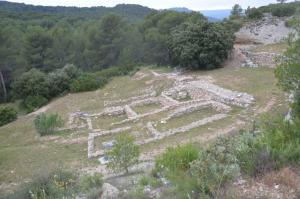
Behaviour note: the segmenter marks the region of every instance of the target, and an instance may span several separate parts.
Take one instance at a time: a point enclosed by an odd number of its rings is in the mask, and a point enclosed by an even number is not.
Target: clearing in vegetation
[[[244,122],[249,124],[253,119],[253,115],[258,114],[259,110],[284,112],[287,108],[284,94],[276,85],[273,69],[267,68],[254,68],[227,67],[211,71],[190,72],[185,74],[170,73],[170,69],[142,68],[135,76],[126,76],[115,78],[102,89],[92,92],[73,94],[55,100],[47,106],[46,113],[58,114],[64,121],[65,126],[56,134],[51,136],[39,137],[34,127],[34,114],[23,116],[16,121],[0,128],[0,172],[1,190],[15,187],[8,182],[21,182],[30,178],[34,170],[43,167],[54,167],[60,165],[65,165],[71,168],[88,171],[100,171],[105,175],[110,173],[94,158],[88,160],[88,156],[97,157],[102,154],[106,144],[114,141],[119,133],[128,133],[135,137],[137,144],[141,145],[141,160],[150,160],[164,151],[166,147],[191,141],[201,143],[227,131],[237,130],[243,127]],[[276,102],[269,108],[268,104],[271,99]]]

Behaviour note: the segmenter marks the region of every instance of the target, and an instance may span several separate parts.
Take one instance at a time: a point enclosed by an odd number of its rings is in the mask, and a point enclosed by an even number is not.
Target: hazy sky
[[[58,6],[56,5],[65,6],[76,6],[80,7],[103,6],[107,6],[109,7],[114,6],[117,4],[125,3],[130,4],[138,4],[146,6],[157,9],[160,9],[174,7],[186,7],[195,10],[219,9],[225,9],[230,8],[236,3],[240,4],[244,8],[250,5],[251,7],[256,6],[260,6],[276,2],[276,0],[105,0],[107,1],[101,0],[8,0],[14,2],[20,2],[28,4],[39,5],[43,5]]]

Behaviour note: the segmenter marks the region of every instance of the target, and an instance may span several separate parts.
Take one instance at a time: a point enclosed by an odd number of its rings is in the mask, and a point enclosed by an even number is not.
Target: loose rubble
[[[175,80],[173,86],[164,90],[158,95],[152,88],[147,90],[146,94],[116,101],[105,102],[105,107],[103,111],[99,113],[91,114],[78,111],[70,115],[68,124],[68,128],[86,128],[89,130],[88,143],[88,158],[98,157],[104,154],[105,147],[102,142],[102,149],[95,148],[95,138],[105,136],[128,132],[132,129],[131,125],[145,117],[168,111],[168,116],[158,121],[147,122],[144,126],[148,133],[149,138],[137,139],[135,144],[142,145],[157,141],[179,133],[183,133],[207,124],[226,118],[234,105],[242,108],[246,108],[255,102],[254,97],[248,94],[234,91],[220,87],[205,79],[194,78],[193,76],[182,75],[171,73],[163,74],[152,72],[155,77],[159,76],[170,79]],[[156,129],[157,122],[163,123],[167,123],[170,119],[195,112],[206,108],[210,108],[219,113],[174,129],[168,129],[167,131],[161,132]],[[92,120],[97,118],[106,116],[113,117],[125,116],[125,119],[120,122],[111,124],[112,130],[98,129],[93,129]],[[132,108],[139,106],[149,105],[150,104],[158,104],[160,108],[155,109],[142,114],[136,113]],[[116,128],[115,125],[122,125],[123,123],[127,126]]]

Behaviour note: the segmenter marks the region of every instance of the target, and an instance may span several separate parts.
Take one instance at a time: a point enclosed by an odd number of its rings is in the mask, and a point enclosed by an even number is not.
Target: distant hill
[[[194,11],[184,7],[173,7],[175,8],[170,8],[167,10],[173,10],[174,11],[181,12],[190,13]]]
[[[87,8],[88,7],[82,8],[77,7],[49,6],[37,6],[29,5],[22,3],[15,3],[4,1],[0,1],[0,12],[7,12],[16,14],[20,13],[24,14],[28,13],[47,14],[57,14],[65,16],[76,16],[80,15],[80,17],[98,18],[102,16],[106,15],[110,13],[115,13],[125,17],[132,21],[142,20],[142,19],[154,10],[140,5],[130,4],[120,4],[114,7],[103,7],[103,6]]]
[[[173,7],[175,8],[170,8],[167,10],[171,10],[179,12],[190,13],[194,11],[189,9],[188,8],[182,7]],[[205,15],[203,12],[202,14],[208,18],[208,21],[215,22],[217,22],[223,19],[224,18],[219,19],[221,18],[217,18],[212,16]],[[195,12],[199,12],[197,11],[195,11]]]
[[[229,9],[225,9],[223,10],[204,10],[200,11],[202,14],[208,17],[217,18],[215,19],[223,20],[225,18],[229,17],[231,13],[231,10]]]

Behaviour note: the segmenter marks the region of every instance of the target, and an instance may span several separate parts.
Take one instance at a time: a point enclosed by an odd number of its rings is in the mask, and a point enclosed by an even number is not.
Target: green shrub
[[[264,122],[264,124],[262,127],[262,134],[259,139],[259,144],[265,147],[270,154],[276,163],[278,167],[288,164],[300,164],[300,121],[297,117],[291,122],[283,120],[285,119],[279,118],[271,121],[268,117],[268,122]]]
[[[189,144],[182,146],[178,146],[174,148],[168,148],[164,154],[156,160],[156,169],[159,170],[164,170],[172,172],[183,171],[187,171],[190,167],[190,163],[198,158],[198,150],[195,146],[191,144]]]
[[[94,75],[86,73],[86,74],[81,75],[81,76],[72,82],[70,86],[71,92],[78,92],[91,91],[95,90],[99,88],[100,84],[99,82],[107,82],[102,79],[95,80],[97,79],[94,76]]]
[[[263,13],[261,12],[262,11],[256,8],[251,8],[253,9],[250,9],[248,14],[247,15],[248,18],[253,19],[257,19],[255,20],[260,19],[263,17]]]
[[[91,175],[82,177],[82,178],[80,182],[81,190],[84,192],[88,192],[92,189],[98,189],[102,187],[103,183],[103,178],[102,174],[96,173],[93,175]]]
[[[138,163],[138,159],[140,154],[139,147],[139,146],[134,143],[134,137],[128,134],[121,134],[116,138],[116,142],[112,148],[112,149],[106,152],[106,156],[108,157],[110,161],[107,165],[109,169],[116,171],[124,170],[127,175],[129,171],[129,167],[137,163]]]
[[[239,165],[243,173],[249,176],[258,176],[262,174],[275,168],[274,162],[271,157],[270,154],[263,146],[259,145],[258,140],[258,136],[257,136],[252,132],[243,132],[243,133],[235,138],[233,142],[233,150],[238,160]]]
[[[171,33],[170,38],[168,42],[168,46],[170,50],[170,55],[173,65],[191,69],[212,69],[220,67],[222,64],[228,57],[233,47],[234,41],[234,36],[232,32],[227,30],[223,24],[215,23],[204,22],[202,23],[186,23],[180,26],[175,28]]]
[[[240,169],[236,158],[234,154],[230,151],[231,145],[230,139],[219,138],[216,143],[211,146],[206,150],[202,150],[200,153],[199,158],[192,163],[190,171],[192,177],[196,178],[197,186],[199,193],[213,198],[217,198],[220,191],[225,184],[226,183],[235,179],[239,174]]]
[[[298,91],[295,91],[294,96],[294,100],[293,98],[294,102],[291,104],[292,112],[293,116],[296,117],[300,117],[300,90],[296,90]]]
[[[36,109],[41,107],[47,103],[48,101],[45,97],[41,96],[29,96],[24,99],[26,100],[23,100],[22,104],[25,109],[28,113],[32,112]]]
[[[57,114],[53,114],[47,115],[44,113],[37,115],[34,121],[35,127],[38,133],[42,136],[53,134],[56,128],[61,127],[63,124],[63,122],[61,118]]]
[[[53,199],[60,198],[71,199],[75,198],[77,191],[78,186],[76,182],[77,178],[73,173],[68,171],[59,170],[50,172],[48,171],[39,172],[41,173],[36,174],[32,181],[28,184],[24,185],[18,190],[14,193],[3,198],[7,199]]]
[[[14,108],[8,107],[0,107],[0,126],[2,126],[11,122],[17,119],[17,113]]]
[[[152,187],[156,188],[160,186],[161,185],[161,181],[158,179],[151,176],[142,176],[140,179],[138,184],[142,186],[145,186],[150,185]]]
[[[271,11],[273,16],[281,17],[285,17],[294,15],[296,11],[296,7],[292,5],[286,4],[281,4],[276,7],[272,8],[272,10]]]

